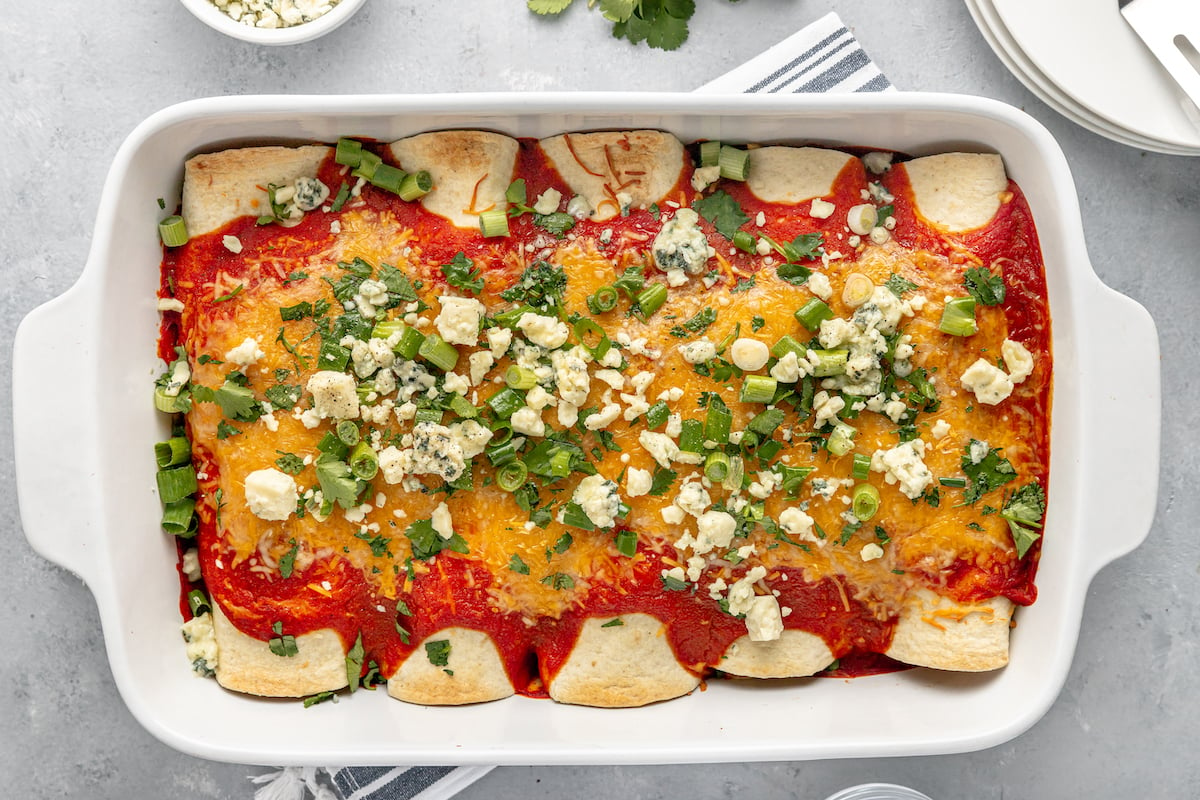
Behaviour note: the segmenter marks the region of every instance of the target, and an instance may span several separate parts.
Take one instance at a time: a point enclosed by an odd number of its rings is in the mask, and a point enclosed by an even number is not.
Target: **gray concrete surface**
[[[1106,141],[1065,121],[1034,98],[1002,67],[956,0],[742,0],[700,0],[691,40],[680,53],[661,53],[612,39],[598,14],[575,6],[559,20],[537,20],[516,0],[372,0],[352,22],[319,42],[283,49],[260,49],[225,38],[198,23],[177,3],[8,3],[0,17],[0,191],[0,274],[7,289],[0,297],[0,548],[6,563],[0,586],[0,683],[9,694],[0,705],[0,775],[6,796],[27,798],[249,798],[248,777],[262,769],[203,761],[172,751],[149,736],[127,712],[112,683],[92,597],[77,578],[34,555],[23,537],[16,505],[11,437],[11,338],[22,315],[69,287],[83,267],[104,174],[120,141],[148,114],[176,101],[220,94],[572,89],[689,90],[741,63],[831,9],[838,11],[894,83],[903,88],[986,95],[1020,106],[1046,124],[1063,145],[1077,180],[1090,254],[1103,280],[1150,308],[1162,338],[1164,424],[1158,516],[1146,545],[1102,571],[1090,589],[1078,651],[1066,688],[1044,719],[1016,741],[975,754],[883,760],[693,766],[500,768],[460,795],[465,799],[684,797],[822,798],[839,787],[871,779],[908,783],[937,798],[1193,797],[1200,795],[1200,764],[1194,757],[1200,702],[1194,679],[1200,665],[1200,565],[1197,408],[1200,302],[1200,160],[1149,154]],[[1138,419],[1099,436],[1140,436]],[[1063,35],[1087,36],[1087,19]]]

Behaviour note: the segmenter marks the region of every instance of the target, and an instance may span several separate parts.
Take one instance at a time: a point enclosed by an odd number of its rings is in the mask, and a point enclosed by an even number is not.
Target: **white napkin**
[[[787,92],[792,93],[895,91],[894,87],[873,63],[836,13],[831,12],[751,60],[696,90],[705,93]],[[314,768],[290,768],[258,777],[255,782],[266,784],[255,791],[255,800],[303,800],[309,793],[318,800],[423,800],[446,800],[494,769],[490,766],[446,767],[417,766],[413,767],[349,767],[324,769],[332,781],[336,795],[319,782]]]

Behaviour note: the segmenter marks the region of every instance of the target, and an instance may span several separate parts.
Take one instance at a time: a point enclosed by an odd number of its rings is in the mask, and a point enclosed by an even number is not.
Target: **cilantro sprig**
[[[695,0],[597,0],[588,0],[589,9],[597,5],[604,18],[613,23],[613,37],[627,39],[634,44],[644,43],[653,48],[671,51],[679,48],[688,38],[688,24],[696,10]],[[540,15],[555,15],[561,13],[572,4],[573,0],[527,0],[527,7],[533,12]]]
[[[1018,557],[1023,557],[1040,535],[1032,529],[1041,527],[1046,505],[1045,491],[1038,483],[1030,483],[1006,495],[1005,502],[1000,514],[1008,523]]]

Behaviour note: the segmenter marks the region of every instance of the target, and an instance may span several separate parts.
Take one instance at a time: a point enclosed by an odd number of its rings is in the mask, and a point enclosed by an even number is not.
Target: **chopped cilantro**
[[[518,554],[513,554],[510,558],[508,569],[519,574],[526,575],[530,575],[530,569],[529,567]]]
[[[906,292],[917,289],[918,285],[894,273],[892,273],[887,280],[884,285],[898,297],[902,296]]]
[[[222,440],[241,434],[241,430],[231,425],[223,419],[218,424],[216,433],[218,440]]]
[[[555,590],[573,589],[575,585],[574,579],[570,576],[561,572],[556,572],[541,579],[541,583],[550,587]]]
[[[449,539],[443,539],[433,527],[431,519],[422,519],[409,525],[404,534],[411,542],[413,557],[419,560],[428,561],[443,550],[448,550],[462,554],[468,553],[468,548],[466,542],[458,533],[454,533]]]
[[[333,454],[323,452],[315,461],[316,474],[324,497],[327,501],[339,503],[343,508],[351,508],[356,505],[359,493],[358,484],[351,472],[349,465]]]
[[[543,261],[537,261],[523,271],[520,278],[514,285],[500,293],[501,298],[507,301],[537,307],[543,310],[561,305],[567,282],[567,278],[563,269]]]
[[[1023,557],[1040,535],[1031,529],[1041,527],[1046,505],[1045,492],[1038,483],[1030,483],[1013,492],[1006,499],[1000,515],[1008,522],[1018,557]]]
[[[616,627],[623,626],[623,618],[617,617],[601,625],[602,628]]]
[[[481,276],[481,270],[474,267],[474,262],[466,257],[464,253],[458,252],[449,264],[442,265],[440,269],[450,286],[478,295],[484,287],[484,282]]]
[[[448,666],[448,662],[451,651],[451,642],[448,640],[433,640],[425,642],[424,647],[428,659],[431,664],[435,666],[444,667]]]
[[[571,214],[563,212],[554,212],[550,214],[533,214],[533,224],[560,239],[564,238],[565,234],[574,227],[576,220]]]
[[[664,589],[668,591],[685,591],[689,588],[687,583],[665,573],[660,575]]]
[[[290,634],[282,634],[282,622],[277,621],[271,625],[272,631],[278,635],[270,639],[268,642],[270,652],[278,656],[285,657],[293,657],[297,655],[299,651],[294,636]]]
[[[292,546],[278,561],[281,576],[284,578],[290,578],[293,572],[295,559],[298,553],[299,547],[294,538],[288,541]]]
[[[964,284],[968,292],[979,304],[987,306],[998,305],[1004,301],[1006,294],[1006,289],[1002,276],[994,275],[985,267],[967,269],[964,275]]]
[[[674,471],[657,466],[652,478],[652,484],[648,494],[655,496],[663,496],[669,491],[677,477],[678,473]]]
[[[972,462],[970,451],[977,440],[972,439],[966,448],[961,460],[962,469],[970,481],[964,493],[964,502],[968,505],[974,504],[979,498],[1016,478],[1016,473],[1011,463],[1001,455],[998,449],[990,448],[986,456],[977,463]]]
[[[714,226],[719,233],[727,239],[732,240],[734,235],[740,227],[750,220],[735,199],[723,190],[717,190],[708,196],[694,201],[692,207],[701,216]]]
[[[388,547],[392,539],[379,534],[372,536],[370,532],[364,530],[353,535],[357,538],[368,543],[374,557],[392,556]]]
[[[686,337],[690,334],[700,334],[707,330],[716,320],[718,314],[710,307],[706,307],[683,323],[676,325],[670,330],[670,335],[678,337]]]

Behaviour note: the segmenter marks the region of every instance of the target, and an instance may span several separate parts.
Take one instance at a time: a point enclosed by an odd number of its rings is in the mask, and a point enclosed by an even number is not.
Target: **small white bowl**
[[[210,0],[181,0],[184,6],[196,17],[217,31],[234,38],[253,43],[272,46],[296,44],[313,40],[332,31],[344,23],[359,10],[366,0],[342,0],[327,13],[309,22],[282,28],[258,28],[235,21],[220,9]]]

